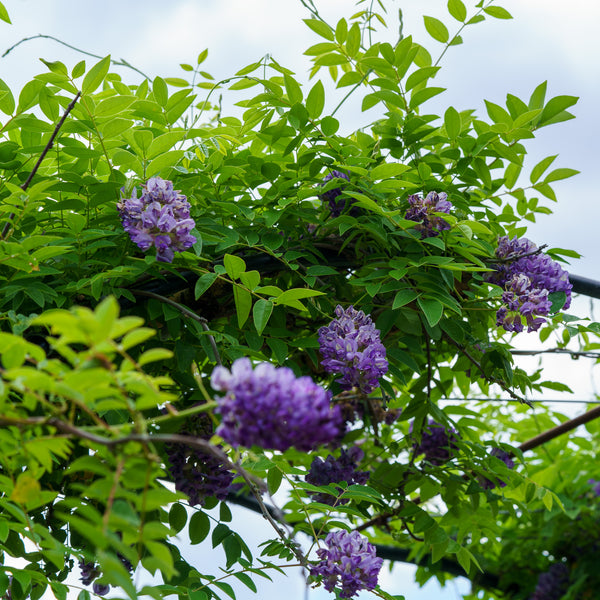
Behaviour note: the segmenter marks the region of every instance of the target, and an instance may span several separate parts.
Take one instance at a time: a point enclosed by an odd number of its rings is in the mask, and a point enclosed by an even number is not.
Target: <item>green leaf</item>
[[[370,174],[373,180],[379,180],[386,179],[398,176],[411,168],[407,165],[396,163],[384,163],[373,168]]]
[[[93,66],[85,76],[82,85],[82,94],[91,94],[99,87],[107,75],[111,62],[111,57],[108,55]]]
[[[437,299],[425,297],[417,297],[417,302],[424,314],[430,326],[433,327],[440,321],[443,313],[443,304]]]
[[[158,76],[154,79],[152,88],[154,96],[157,103],[162,106],[166,107],[168,100],[168,88],[165,80]]]
[[[4,81],[0,79],[0,110],[7,115],[12,115],[15,109],[15,102],[14,97],[9,87]]]
[[[411,289],[404,289],[397,292],[392,305],[392,310],[395,310],[413,301],[417,298],[418,294],[417,292]]]
[[[542,113],[539,118],[539,125],[542,125],[546,123],[569,107],[577,103],[579,97],[565,95],[561,95],[550,99],[543,109]]]
[[[306,101],[306,108],[311,119],[314,119],[320,116],[324,108],[325,98],[324,88],[320,79],[313,86],[308,94]]]
[[[446,44],[449,40],[449,34],[448,30],[444,24],[439,20],[433,17],[427,16],[423,16],[425,27],[430,36],[437,41]]]
[[[11,24],[10,18],[8,13],[3,3],[1,1],[0,3],[0,19],[10,24]]]
[[[284,76],[284,81],[286,90],[289,100],[292,105],[302,101],[303,95],[301,88],[297,81],[291,76],[286,73]]]
[[[238,285],[234,285],[233,289],[238,323],[238,325],[241,329],[249,316],[252,305],[252,297],[250,292]]]
[[[206,273],[200,277],[197,281],[195,285],[194,294],[196,300],[202,296],[212,285],[218,276],[216,273]]]
[[[243,259],[235,255],[225,254],[223,261],[226,271],[232,280],[237,280],[241,273],[245,272],[246,268],[246,265]]]
[[[460,133],[462,128],[461,119],[460,115],[456,109],[451,106],[446,111],[444,115],[444,123],[449,139],[456,139]]]
[[[265,328],[269,320],[273,310],[273,302],[262,298],[255,302],[253,309],[253,321],[258,334],[261,335]]]
[[[561,180],[572,177],[580,173],[580,171],[574,169],[566,168],[560,168],[552,171],[544,178],[544,183],[548,184],[555,181]]]
[[[320,20],[316,19],[303,19],[304,23],[312,30],[320,36],[330,41],[334,41],[334,34],[330,26],[324,22]]]
[[[428,87],[430,88],[421,89],[417,91],[413,91],[410,102],[409,106],[411,110],[415,110],[414,109],[433,97],[445,91],[446,88],[436,87]]]
[[[191,544],[193,545],[201,543],[208,535],[210,528],[210,521],[208,516],[203,511],[199,511],[194,513],[190,519],[188,529]]]
[[[467,10],[462,0],[449,0],[447,5],[449,13],[455,19],[460,22],[465,22],[467,15]]]
[[[281,469],[275,466],[268,470],[267,477],[267,484],[268,490],[270,494],[275,494],[279,488],[283,479],[283,475]]]
[[[278,305],[281,304],[294,307],[300,310],[305,310],[305,307],[297,300],[317,296],[324,295],[324,292],[302,288],[296,288],[294,289],[286,290],[275,299],[274,303]]]
[[[350,28],[346,42],[346,52],[351,58],[355,58],[360,50],[361,36],[359,24],[355,22]]]
[[[171,507],[169,514],[169,523],[174,531],[178,532],[182,530],[185,526],[187,521],[187,512],[183,505],[178,503],[174,503]]]
[[[545,158],[534,166],[531,172],[530,177],[530,181],[533,185],[539,180],[541,176],[557,157],[559,155],[553,155]]]
[[[495,18],[502,19],[513,19],[512,15],[505,9],[499,6],[489,6],[484,8],[484,12],[489,15]]]

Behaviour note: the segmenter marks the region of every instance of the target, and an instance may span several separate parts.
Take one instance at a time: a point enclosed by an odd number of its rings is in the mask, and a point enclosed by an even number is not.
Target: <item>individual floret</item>
[[[446,220],[434,213],[444,213],[449,214],[452,207],[451,202],[447,200],[447,194],[443,192],[438,193],[433,191],[428,193],[424,199],[418,194],[408,196],[409,208],[405,214],[405,219],[415,221],[418,223],[415,227],[421,234],[423,238],[431,237],[439,235],[440,231],[447,230],[451,227]]]
[[[440,466],[449,460],[453,456],[453,451],[457,449],[456,441],[458,440],[457,433],[453,428],[447,428],[433,420],[429,420],[429,422],[423,429],[420,443],[414,443],[413,446],[417,455],[424,454],[426,459],[433,465]]]
[[[329,325],[318,330],[320,350],[323,359],[320,363],[327,372],[341,375],[339,382],[342,389],[349,390],[355,387],[365,394],[369,394],[373,390],[379,386],[379,379],[388,371],[388,362],[386,358],[386,350],[380,340],[380,331],[375,328],[371,318],[362,311],[357,311],[352,305],[345,310],[339,304],[335,310],[336,318]]]
[[[259,446],[263,448],[283,451],[293,446],[299,450],[306,451],[334,442],[339,439],[344,427],[339,407],[331,405],[331,394],[315,383],[307,376],[297,378],[291,369],[286,367],[276,368],[268,363],[259,363],[254,370],[248,358],[240,358],[234,362],[230,371],[221,366],[214,368],[211,381],[213,389],[227,392],[224,397],[217,397],[218,406],[217,411],[223,417],[216,433],[233,446]]]
[[[153,177],[143,186],[141,197],[137,198],[137,188],[134,189],[130,198],[123,198],[117,204],[118,209],[124,229],[129,235],[131,239],[141,250],[146,251],[154,245],[157,250],[157,261],[172,262],[175,252],[181,252],[191,247],[196,242],[196,238],[190,233],[195,226],[195,222],[190,216],[190,205],[186,197],[174,190],[172,182],[158,177]]]
[[[339,459],[330,454],[325,460],[317,456],[312,462],[310,469],[305,478],[306,482],[318,486],[324,486],[333,483],[338,483],[344,481],[349,485],[356,484],[365,485],[369,477],[369,472],[357,470],[358,464],[364,457],[364,452],[356,446],[351,448],[347,451],[342,449]],[[338,499],[334,496],[330,494],[313,492],[308,492],[314,501],[331,505],[337,504],[338,505],[348,503],[348,499],[342,498]]]
[[[340,531],[333,533],[329,533],[325,540],[328,548],[321,548],[316,551],[321,561],[310,569],[313,577],[321,578],[326,590],[332,592],[336,587],[340,588],[339,598],[350,598],[354,596],[361,590],[371,590],[376,587],[379,572],[384,559],[376,556],[376,551],[374,546],[368,542],[367,538],[357,531]]]

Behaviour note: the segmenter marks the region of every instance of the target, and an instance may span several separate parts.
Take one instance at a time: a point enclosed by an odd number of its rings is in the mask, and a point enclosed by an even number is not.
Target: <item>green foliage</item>
[[[271,57],[252,64],[218,84],[201,68],[208,51],[181,67],[185,77],[157,77],[134,85],[115,72],[109,55],[92,66],[43,61],[47,69],[15,93],[0,79],[0,229],[0,547],[6,559],[0,574],[0,595],[9,588],[12,599],[40,598],[49,587],[59,600],[68,593],[67,577],[77,560],[98,562],[100,582],[119,587],[127,597],[235,598],[234,579],[256,594],[268,573],[315,559],[313,547],[329,530],[362,528],[372,540],[421,565],[417,579],[463,573],[491,599],[516,588],[517,598],[527,598],[552,558],[571,560],[573,586],[583,591],[597,587],[597,539],[591,534],[600,506],[586,482],[597,472],[597,421],[587,424],[589,436],[557,437],[541,448],[522,451],[518,446],[567,417],[510,402],[444,403],[447,397],[484,398],[500,392],[514,400],[544,389],[568,391],[562,382],[546,381],[541,372],[525,373],[512,362],[513,339],[494,324],[502,290],[487,281],[499,235],[520,236],[556,199],[553,183],[577,174],[549,156],[524,173],[528,141],[543,127],[571,119],[572,95],[547,99],[545,81],[525,100],[508,93],[504,106],[486,100],[486,115],[454,105],[432,115],[427,102],[445,91],[434,83],[446,51],[462,41],[463,29],[489,18],[512,18],[500,5],[448,0],[449,23],[424,15],[425,30],[435,43],[431,49],[404,35],[392,44],[375,39],[386,18],[358,1],[359,11],[330,25],[313,8],[305,23],[318,39],[305,53],[312,64],[308,86]],[[361,445],[369,483],[313,485],[304,480],[315,456],[326,458],[332,448],[306,453],[229,448],[215,435],[208,440],[185,433],[190,420],[205,412],[218,424],[209,378],[215,366],[243,357],[284,365],[332,390],[335,402],[356,415],[342,446]],[[331,321],[337,304],[352,305],[373,317],[387,351],[389,371],[371,395],[343,391],[321,366],[316,332]],[[190,201],[196,244],[166,263],[139,249],[124,232],[115,203],[156,175],[169,180]],[[175,443],[210,453],[235,471],[239,492],[220,504],[213,498],[191,508],[187,494],[173,489],[168,453]],[[559,347],[576,338],[584,350],[598,349],[600,326],[559,312],[566,298],[553,295],[553,315],[538,336],[543,341],[558,332]],[[409,195],[446,192],[454,208],[442,216],[449,228],[427,238],[406,214]],[[254,557],[238,532],[227,502],[252,501],[271,522],[259,557]],[[418,438],[429,418],[458,430],[457,446],[449,462],[435,465],[417,454]],[[183,557],[177,546],[184,534],[192,545],[209,543],[223,549],[223,570],[215,575]],[[334,115],[350,96],[360,97],[364,120],[354,132]],[[244,92],[236,115],[224,114],[213,102],[215,90]],[[163,583],[138,589],[126,563],[158,576]],[[325,195],[337,189],[346,206],[338,217],[331,214]],[[499,445],[517,457],[513,471],[489,452]],[[265,508],[260,490],[274,495],[282,510]],[[313,544],[305,554],[298,549],[294,536]],[[553,258],[576,257],[576,253],[554,248]],[[581,543],[592,557],[574,562]],[[348,174],[325,183],[322,179],[334,170]],[[33,164],[51,144],[31,181]],[[326,94],[328,76],[338,87]],[[9,19],[0,2],[0,19]]]

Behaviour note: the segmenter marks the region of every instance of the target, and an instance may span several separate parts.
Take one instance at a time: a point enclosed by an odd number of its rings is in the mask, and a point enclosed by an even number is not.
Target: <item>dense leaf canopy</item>
[[[571,294],[564,261],[577,253],[534,245],[526,240],[526,223],[552,211],[553,183],[576,174],[572,168],[553,168],[554,154],[522,173],[528,142],[540,128],[571,119],[572,96],[546,97],[546,83],[535,84],[528,99],[508,94],[504,107],[486,100],[486,116],[459,106],[431,113],[427,102],[445,91],[435,83],[445,55],[468,28],[489,18],[511,18],[491,0],[472,6],[449,0],[447,23],[425,15],[424,26],[433,40],[426,48],[404,33],[393,43],[376,41],[388,18],[383,1],[375,12],[360,0],[355,14],[328,24],[309,0],[305,24],[315,33],[308,86],[270,56],[217,83],[202,68],[206,51],[178,77],[128,82],[131,72],[115,73],[109,56],[94,64],[52,62],[17,94],[0,80],[0,483],[0,593],[13,600],[38,599],[49,589],[60,600],[79,588],[81,600],[115,587],[122,596],[204,600],[234,596],[233,579],[260,594],[260,578],[289,567],[302,569],[311,582],[346,598],[363,588],[383,598],[396,598],[376,585],[380,557],[419,563],[418,581],[466,576],[474,583],[471,598],[593,598],[598,588],[600,489],[598,430],[595,408],[585,419],[587,433],[552,430],[568,417],[530,405],[531,393],[569,388],[538,370],[528,373],[514,365],[515,336],[532,336],[564,348],[570,341],[586,352],[597,349],[600,324],[565,313]],[[264,514],[262,555],[254,557],[231,519],[232,502]],[[225,550],[223,568],[213,573],[181,556],[180,542],[209,543]],[[350,132],[335,116],[349,97],[361,97],[363,111],[374,108],[360,128]],[[223,113],[216,95],[236,92],[236,116]],[[138,586],[133,570],[156,574],[162,583]]]

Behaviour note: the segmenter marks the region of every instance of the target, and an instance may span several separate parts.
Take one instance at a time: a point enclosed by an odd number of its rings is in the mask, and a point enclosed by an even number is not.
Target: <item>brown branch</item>
[[[222,365],[222,363],[214,337],[210,334],[210,330],[207,319],[197,314],[181,304],[169,298],[153,292],[137,289],[128,288],[133,295],[152,298],[174,307],[186,317],[190,318],[199,323],[207,334],[211,346],[215,355],[215,360],[218,365]]]
[[[545,443],[554,439],[559,436],[572,430],[583,424],[587,423],[600,417],[600,405],[582,414],[536,436],[520,445],[518,449],[523,452],[534,449]]]
[[[79,91],[67,107],[62,117],[56,126],[48,142],[44,148],[37,162],[33,168],[26,181],[21,186],[21,188],[24,192],[28,187],[39,168],[48,151],[52,148],[55,139],[61,127],[77,101],[82,94]],[[14,212],[9,215],[9,217],[0,235],[0,239],[4,239],[8,232],[11,226],[11,222],[15,216]]]

